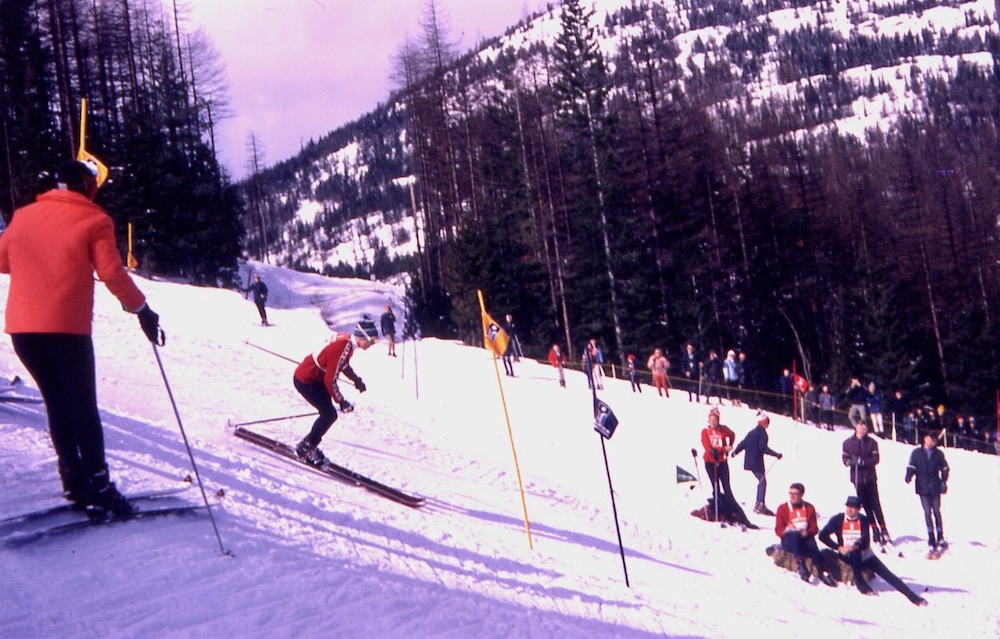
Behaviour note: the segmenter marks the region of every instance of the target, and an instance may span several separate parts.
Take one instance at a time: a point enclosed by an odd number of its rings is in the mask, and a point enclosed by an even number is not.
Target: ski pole
[[[769,474],[774,465],[781,459],[776,457],[772,463],[765,469],[764,473],[765,477]]]
[[[704,487],[700,475],[700,468],[698,464],[697,456],[697,452],[695,448],[691,448],[691,452],[693,459],[694,466],[695,466],[698,479],[699,486],[701,490],[702,496],[704,499]]]
[[[211,521],[222,554],[226,556],[233,556],[232,552],[225,549],[213,512],[207,498],[203,483],[198,469],[171,389],[158,350],[156,343],[153,343],[153,350],[169,398],[195,475],[196,476],[203,500]]]
[[[295,364],[299,363],[298,361],[288,357],[267,349],[252,343],[247,340],[244,343],[244,344],[252,347],[285,360]]]
[[[231,421],[229,426],[237,427],[281,421],[314,416],[319,413],[314,411],[309,413],[300,414],[271,418],[237,423]]]

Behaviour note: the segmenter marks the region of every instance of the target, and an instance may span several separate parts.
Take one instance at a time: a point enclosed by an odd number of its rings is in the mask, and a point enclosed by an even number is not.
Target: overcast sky
[[[367,112],[386,99],[392,88],[390,77],[391,61],[407,38],[418,38],[426,0],[189,0],[186,17],[189,31],[200,27],[217,48],[226,72],[233,116],[217,125],[216,144],[221,161],[237,180],[247,173],[246,139],[252,130],[264,147],[265,166],[289,158],[311,139],[316,139]],[[445,13],[452,37],[464,52],[483,38],[498,35],[530,13],[546,6],[546,0],[438,0],[438,8]]]

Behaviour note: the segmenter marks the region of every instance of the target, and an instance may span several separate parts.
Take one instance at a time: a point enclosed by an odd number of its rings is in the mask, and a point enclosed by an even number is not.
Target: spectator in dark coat
[[[744,469],[752,472],[758,482],[754,512],[761,515],[774,516],[773,512],[766,507],[766,472],[763,457],[766,453],[781,460],[782,454],[774,451],[768,447],[769,440],[767,430],[770,421],[768,415],[762,411],[757,412],[757,425],[751,429],[733,451],[731,456],[736,456],[742,451],[747,451],[744,460]]]
[[[778,406],[776,408],[777,412],[787,415],[791,415],[793,393],[794,389],[794,381],[790,370],[786,368],[783,371],[778,383],[779,395],[777,399]]]
[[[265,306],[268,298],[268,289],[266,285],[261,279],[259,275],[254,275],[254,283],[246,290],[253,294],[253,298],[261,319],[261,324],[266,326],[268,323]]]
[[[867,424],[860,420],[855,423],[855,434],[844,441],[842,448],[842,461],[850,470],[850,480],[855,486],[858,497],[873,525],[878,524],[880,539],[884,544],[891,541],[887,529],[878,491],[876,467],[880,460],[877,440],[869,436]]]
[[[937,446],[937,441],[934,433],[926,433],[923,437],[923,445],[912,451],[906,471],[905,480],[907,484],[915,479],[915,492],[919,496],[924,513],[928,536],[929,554],[934,557],[947,547],[943,534],[943,526],[940,509],[941,495],[946,493],[950,469],[943,453]]]
[[[863,422],[867,420],[867,392],[862,386],[860,380],[856,378],[851,378],[850,387],[846,392],[846,396],[849,404],[848,416],[848,422],[852,424],[859,419]]]
[[[710,400],[713,395],[717,397],[718,403],[721,406],[721,391],[723,380],[722,361],[715,350],[709,350],[709,358],[704,367],[705,384],[703,388],[706,399],[706,403],[710,403]]]
[[[388,347],[388,355],[396,357],[395,348],[395,335],[396,331],[395,324],[395,317],[390,305],[385,305],[385,311],[380,318],[380,326],[383,336],[387,339]]]
[[[700,401],[699,392],[699,383],[702,364],[700,357],[692,343],[686,343],[684,351],[681,356],[681,369],[687,389],[690,403],[694,394],[693,401],[696,403]]]

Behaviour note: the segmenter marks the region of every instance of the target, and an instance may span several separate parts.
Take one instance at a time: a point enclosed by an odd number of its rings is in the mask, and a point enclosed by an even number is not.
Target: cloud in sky
[[[419,37],[425,0],[367,0],[363,2],[339,0],[199,0],[191,2],[184,14],[189,31],[200,27],[217,48],[227,76],[232,116],[217,125],[216,144],[220,159],[237,180],[247,173],[246,140],[251,130],[263,145],[266,166],[293,156],[303,145],[368,112],[388,96],[393,87],[389,76],[393,58],[407,39]],[[437,0],[438,8],[446,16],[451,36],[462,52],[482,39],[498,35],[533,11],[547,7],[545,0]]]

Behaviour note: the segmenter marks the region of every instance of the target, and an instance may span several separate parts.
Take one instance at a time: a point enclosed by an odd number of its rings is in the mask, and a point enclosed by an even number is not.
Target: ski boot
[[[88,480],[83,501],[87,516],[94,519],[127,517],[134,512],[133,506],[109,479],[109,471],[105,468],[91,476]]]
[[[314,466],[322,466],[326,461],[325,456],[316,444],[312,444],[308,439],[303,439],[296,447],[296,454],[307,463]]]

